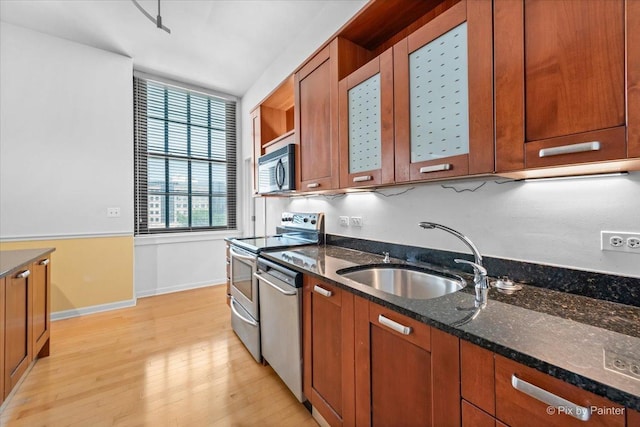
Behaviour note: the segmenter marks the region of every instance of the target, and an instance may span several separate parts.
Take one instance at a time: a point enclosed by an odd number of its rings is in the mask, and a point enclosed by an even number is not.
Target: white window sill
[[[184,243],[202,241],[213,241],[222,240],[229,237],[242,237],[242,232],[235,230],[224,230],[222,231],[190,232],[180,233],[170,233],[134,236],[134,246],[141,246],[165,244],[169,244]]]

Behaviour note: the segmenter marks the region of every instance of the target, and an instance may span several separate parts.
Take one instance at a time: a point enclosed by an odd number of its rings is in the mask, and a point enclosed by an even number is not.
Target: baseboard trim
[[[51,313],[51,321],[55,321],[70,318],[77,317],[85,315],[131,307],[136,305],[136,298],[132,299],[110,303],[84,307],[76,309],[65,310]]]
[[[159,295],[183,291],[211,286],[218,286],[226,283],[224,279],[218,280],[190,283],[182,284],[154,289],[150,290],[145,290],[136,292],[136,298],[142,298]]]

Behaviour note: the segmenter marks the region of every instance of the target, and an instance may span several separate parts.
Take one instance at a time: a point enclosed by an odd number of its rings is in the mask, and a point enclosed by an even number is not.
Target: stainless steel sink
[[[368,266],[352,267],[336,271],[342,276],[364,285],[370,286],[379,290],[402,297],[416,299],[433,299],[462,289],[466,286],[466,282],[462,277],[441,274],[431,271],[403,265],[391,265],[387,266]]]

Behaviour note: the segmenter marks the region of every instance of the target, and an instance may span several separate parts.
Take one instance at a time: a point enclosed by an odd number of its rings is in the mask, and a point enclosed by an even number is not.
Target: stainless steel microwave
[[[258,193],[262,194],[279,192],[283,192],[295,190],[295,144],[290,144],[286,146],[262,156],[258,160]]]

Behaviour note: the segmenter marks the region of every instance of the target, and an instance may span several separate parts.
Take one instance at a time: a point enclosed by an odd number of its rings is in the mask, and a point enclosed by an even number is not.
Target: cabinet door
[[[337,130],[338,117],[337,54],[337,38],[321,51],[295,75],[295,92],[296,124],[299,152],[297,157],[296,172],[299,191],[336,189],[339,185],[338,141]]]
[[[393,93],[393,58],[392,49],[389,49],[339,83],[340,185],[343,188],[392,183],[394,178]]]
[[[555,1],[533,0],[522,1],[495,0],[495,51],[497,172],[621,159],[627,158],[625,78],[629,87],[629,103],[637,105],[640,74],[630,68],[628,76],[625,69],[625,0]],[[638,64],[638,49],[631,46],[628,52],[630,63]],[[637,112],[628,120],[638,121]],[[638,21],[638,17],[629,17],[629,22]],[[630,126],[630,132],[638,127]],[[629,146],[640,145],[637,141]]]
[[[314,407],[332,426],[354,426],[355,405],[353,362],[354,358],[353,329],[353,294],[309,276],[304,276],[303,308],[304,370],[303,391]]]
[[[26,268],[11,276],[6,278],[5,289],[5,317],[6,321],[4,374],[5,384],[5,398],[23,375],[32,359],[32,308],[31,271]]]
[[[457,338],[390,310],[360,298],[356,298],[356,394],[358,398],[356,404],[356,424],[364,426],[415,426],[460,425],[460,406],[459,343]]]
[[[395,178],[397,182],[490,173],[494,172],[493,105],[492,1],[482,0],[467,1],[463,0],[394,46],[394,73],[396,165]]]
[[[45,357],[49,355],[50,323],[50,269],[51,267],[50,258],[46,257],[32,263],[33,277],[32,287],[33,291],[33,307],[32,311],[33,325],[32,344],[34,357]]]

